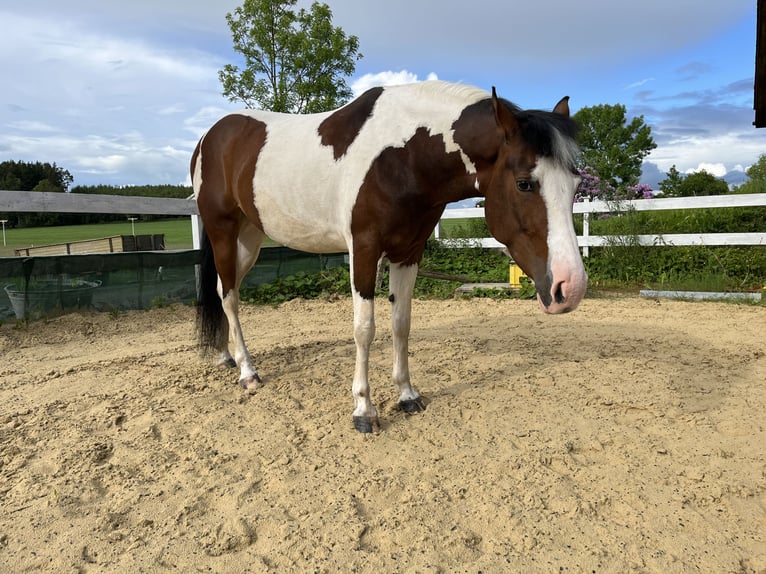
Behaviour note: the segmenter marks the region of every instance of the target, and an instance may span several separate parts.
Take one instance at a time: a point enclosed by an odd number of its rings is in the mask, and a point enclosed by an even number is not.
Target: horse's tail
[[[196,325],[199,344],[201,349],[206,352],[224,349],[227,342],[228,332],[222,301],[217,291],[218,275],[214,259],[213,250],[208,236],[203,227],[201,241],[201,256],[198,289],[197,312]]]

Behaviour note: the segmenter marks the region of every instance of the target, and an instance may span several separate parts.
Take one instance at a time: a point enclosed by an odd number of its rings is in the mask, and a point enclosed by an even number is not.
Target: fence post
[[[589,226],[590,212],[583,212],[583,234],[584,244],[582,249],[582,253],[584,257],[589,257],[589,246],[588,242],[589,234]],[[583,201],[584,203],[589,204],[590,202],[590,198],[586,196]]]
[[[193,249],[199,251],[201,248],[201,241],[203,230],[203,226],[201,218],[199,215],[191,215]],[[195,272],[195,281],[197,301],[199,302],[201,298],[201,272],[199,264],[195,264],[194,268]]]
[[[192,237],[193,245],[193,249],[198,250],[201,248],[201,238],[203,229],[203,225],[201,219],[199,215],[191,215]]]

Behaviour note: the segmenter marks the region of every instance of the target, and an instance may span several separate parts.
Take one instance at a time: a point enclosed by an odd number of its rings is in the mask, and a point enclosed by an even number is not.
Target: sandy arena
[[[360,436],[352,428],[350,387],[354,358],[351,300],[288,303],[278,308],[245,306],[242,325],[266,386],[251,396],[238,388],[236,370],[220,371],[196,354],[193,308],[179,307],[118,314],[75,313],[21,327],[7,321],[0,330],[0,572],[420,572],[657,572],[766,573],[766,307],[610,297],[586,299],[575,314],[545,317],[532,301],[414,301],[411,352],[412,377],[428,403],[425,413],[410,416],[396,411],[397,392],[391,383],[390,308],[385,298],[377,302],[377,335],[371,355],[372,392],[381,414],[381,434]]]

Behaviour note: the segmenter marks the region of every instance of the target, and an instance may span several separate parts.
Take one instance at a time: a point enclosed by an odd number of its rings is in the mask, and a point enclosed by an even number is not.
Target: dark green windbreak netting
[[[174,303],[192,303],[196,298],[196,279],[195,266],[199,260],[199,252],[195,250],[182,251],[159,251],[80,255],[0,258],[0,320],[11,318],[34,319],[60,314],[63,310],[87,308],[103,311],[142,309]],[[319,255],[300,252],[281,247],[263,248],[257,263],[244,280],[245,285],[251,286],[265,283],[303,271],[317,271],[348,263],[346,254]]]

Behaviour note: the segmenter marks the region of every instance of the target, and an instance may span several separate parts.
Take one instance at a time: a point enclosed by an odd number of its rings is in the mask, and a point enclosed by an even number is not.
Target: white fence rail
[[[602,246],[614,242],[636,241],[643,245],[702,245],[711,246],[734,245],[766,245],[766,232],[736,233],[670,234],[640,235],[636,237],[610,236],[598,236],[590,235],[590,215],[595,213],[689,209],[696,209],[742,207],[766,207],[766,193],[762,194],[741,194],[679,198],[666,198],[646,199],[616,202],[593,201],[573,204],[573,213],[584,215],[583,234],[577,238],[585,256],[589,255],[589,248]],[[484,218],[484,208],[446,209],[441,219]],[[474,238],[467,241],[478,242],[484,247],[501,248],[505,246],[493,238]],[[435,231],[436,238],[448,245],[458,245],[466,239],[454,240],[441,238],[441,220],[437,225]]]
[[[599,247],[614,241],[636,240],[643,245],[766,245],[766,232],[737,233],[673,234],[640,235],[635,238],[590,235],[589,215],[596,213],[661,210],[742,207],[766,207],[766,193],[758,194],[741,194],[679,198],[664,198],[613,202],[593,201],[573,204],[574,214],[584,214],[583,235],[578,236],[578,243],[587,257],[589,247]],[[198,249],[199,223],[196,201],[185,199],[47,192],[0,191],[0,212],[116,213],[130,215],[191,215],[194,247]],[[446,209],[441,219],[484,218],[484,208]],[[496,248],[504,246],[493,238],[474,238],[469,241],[479,242],[482,246]],[[436,237],[447,244],[459,244],[466,240],[441,239],[441,220],[435,228]]]

